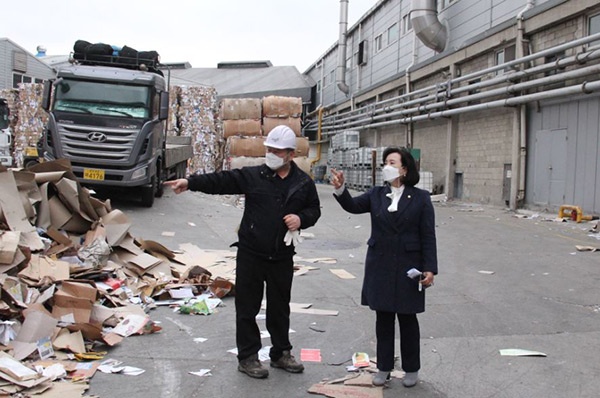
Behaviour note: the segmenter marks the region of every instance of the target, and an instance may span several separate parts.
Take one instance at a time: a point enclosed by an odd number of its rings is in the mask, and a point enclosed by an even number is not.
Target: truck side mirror
[[[45,111],[49,111],[50,107],[51,97],[52,87],[53,85],[51,81],[45,81],[44,83],[43,90],[43,94],[41,106]]]
[[[168,118],[169,108],[169,93],[166,91],[162,91],[160,94],[160,99],[159,114],[158,116],[159,120],[165,120]]]

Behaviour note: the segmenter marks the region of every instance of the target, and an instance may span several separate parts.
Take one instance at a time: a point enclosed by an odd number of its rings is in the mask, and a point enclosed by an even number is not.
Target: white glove
[[[295,247],[296,246],[303,241],[303,239],[300,235],[300,231],[298,230],[293,231],[289,230],[288,230],[284,238],[284,243],[285,241],[286,246],[290,246],[292,243]]]

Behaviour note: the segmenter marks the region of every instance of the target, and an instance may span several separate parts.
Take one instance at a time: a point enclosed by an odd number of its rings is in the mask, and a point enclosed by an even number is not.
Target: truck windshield
[[[54,110],[78,113],[129,118],[148,118],[150,113],[149,111],[150,87],[140,86],[64,79],[56,85],[55,95]]]
[[[0,102],[0,130],[5,129],[9,126],[9,121],[8,116],[9,118],[8,106],[5,104],[1,104]]]

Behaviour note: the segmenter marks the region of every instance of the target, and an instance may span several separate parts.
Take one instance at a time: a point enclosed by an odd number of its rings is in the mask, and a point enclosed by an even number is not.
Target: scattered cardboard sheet
[[[0,372],[7,374],[12,377],[21,381],[33,379],[38,378],[39,374],[34,370],[24,365],[20,362],[16,360],[9,355],[2,355],[0,358]]]
[[[3,265],[11,264],[14,260],[17,251],[20,238],[20,232],[16,231],[0,231],[0,264],[5,264]]]
[[[53,345],[56,349],[68,350],[74,353],[85,353],[86,351],[83,336],[80,330],[74,333],[70,333],[68,329],[61,329],[61,330],[54,340]]]
[[[326,384],[320,383],[314,385],[309,388],[308,392],[314,394],[324,395],[331,398],[383,398],[383,387],[363,387],[342,385]]]
[[[52,309],[52,315],[60,319],[64,317],[65,321],[70,315],[75,322],[80,323],[89,323],[93,305],[96,300],[97,291],[95,287],[90,284],[72,281],[64,281],[59,289],[54,295],[54,300],[55,304]]]
[[[14,350],[14,355],[15,359],[20,360],[24,359],[32,353],[37,350],[37,344],[39,340],[50,338],[54,333],[58,321],[44,310],[40,311],[31,308],[25,311],[25,320],[15,339],[9,344]]]
[[[359,373],[356,377],[352,377],[347,379],[343,382],[344,385],[351,386],[373,387],[372,381],[373,375],[365,371]]]
[[[356,277],[347,271],[343,269],[330,269],[330,272],[337,276],[341,279],[355,279]]]
[[[316,309],[312,308],[312,303],[295,303],[291,302],[290,305],[290,311],[294,313],[308,314],[313,315],[336,316],[339,314],[339,311],[331,310]],[[266,310],[266,300],[262,300],[261,309]]]

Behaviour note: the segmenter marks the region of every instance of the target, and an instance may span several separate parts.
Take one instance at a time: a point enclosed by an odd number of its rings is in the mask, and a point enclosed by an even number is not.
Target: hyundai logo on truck
[[[89,141],[101,143],[107,141],[107,137],[104,133],[98,132],[90,132],[87,137]]]

